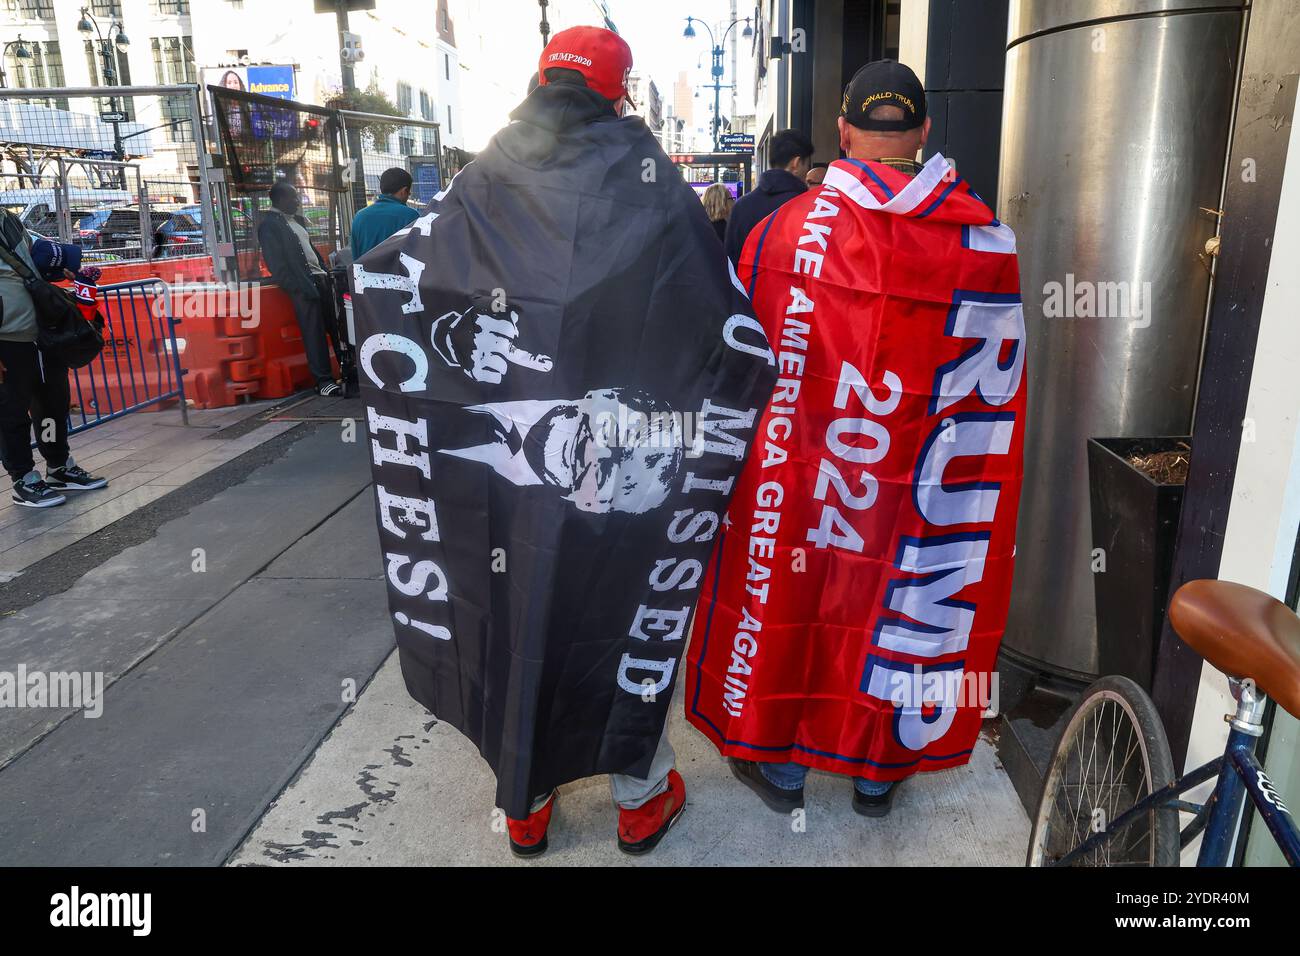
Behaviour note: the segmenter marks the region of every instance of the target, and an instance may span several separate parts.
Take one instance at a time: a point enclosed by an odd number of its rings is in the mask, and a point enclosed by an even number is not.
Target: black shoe
[[[757,794],[770,809],[784,814],[804,806],[803,787],[793,790],[780,788],[767,779],[762,773],[758,762],[729,758],[728,763],[734,776]]]
[[[46,508],[61,505],[66,502],[66,497],[50,488],[48,484],[40,478],[39,472],[31,471],[24,478],[13,483],[12,501],[21,506],[36,508]]]
[[[337,382],[329,381],[318,385],[317,390],[319,396],[326,397],[342,394],[342,388]]]
[[[91,475],[82,468],[70,461],[64,467],[47,469],[46,483],[49,487],[59,490],[89,490],[102,489],[108,485],[107,479]]]
[[[876,818],[881,818],[886,816],[890,813],[894,796],[900,787],[901,781],[893,784],[885,793],[877,795],[870,795],[860,792],[855,785],[853,793],[853,810],[861,815]]]

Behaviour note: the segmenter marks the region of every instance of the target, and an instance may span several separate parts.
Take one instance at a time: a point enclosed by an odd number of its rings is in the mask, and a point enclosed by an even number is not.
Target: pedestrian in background
[[[727,227],[735,202],[728,188],[723,183],[713,183],[703,193],[701,199],[705,210],[718,236],[720,242],[724,242]]]
[[[820,162],[814,164],[807,174],[805,182],[808,187],[823,184],[828,167],[828,163]]]
[[[746,239],[753,228],[784,203],[806,191],[805,179],[810,168],[814,147],[808,136],[798,130],[788,129],[775,133],[769,146],[769,168],[762,173],[755,189],[743,196],[735,203],[726,232],[725,243],[726,253],[733,265],[737,264]]]
[[[12,501],[23,507],[43,508],[61,505],[67,500],[61,491],[103,489],[109,481],[90,474],[75,463],[69,452],[67,424],[70,405],[68,370],[38,350],[36,308],[21,275],[0,255],[0,456],[13,484]],[[81,247],[30,238],[18,217],[6,210],[0,212],[0,241],[6,253],[49,282],[73,277],[80,265]],[[36,469],[31,447],[34,425],[37,445],[47,466],[44,480]]]
[[[306,219],[298,214],[300,203],[298,192],[290,183],[280,180],[270,188],[269,197],[272,207],[263,217],[258,227],[258,238],[263,258],[273,279],[290,297],[302,337],[310,371],[314,377],[318,394],[324,396],[336,395],[342,390],[333,375],[325,322],[325,309],[332,306],[332,299],[326,292],[326,267],[323,259],[311,242],[306,226]]]
[[[381,174],[379,182],[380,194],[372,203],[355,214],[351,229],[351,250],[354,262],[372,248],[407,226],[418,217],[417,211],[408,205],[413,183],[411,174],[398,166],[386,170]]]

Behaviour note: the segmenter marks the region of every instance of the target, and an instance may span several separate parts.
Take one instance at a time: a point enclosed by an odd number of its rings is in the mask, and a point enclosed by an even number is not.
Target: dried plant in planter
[[[1146,455],[1140,454],[1129,455],[1129,463],[1156,483],[1170,485],[1181,485],[1186,483],[1189,466],[1190,447],[1184,442],[1180,442],[1178,448]]]

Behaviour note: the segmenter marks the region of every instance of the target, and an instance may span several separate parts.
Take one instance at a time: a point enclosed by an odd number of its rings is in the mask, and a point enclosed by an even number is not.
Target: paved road
[[[344,712],[346,687],[364,687],[394,645],[386,616],[364,445],[341,443],[338,429],[326,424],[288,447],[281,456],[91,571],[70,589],[33,605],[0,623],[0,669],[103,671],[109,684],[99,719],[65,711],[0,709],[0,779],[0,859],[9,864],[221,864]],[[195,571],[196,549],[202,549],[204,571]]]

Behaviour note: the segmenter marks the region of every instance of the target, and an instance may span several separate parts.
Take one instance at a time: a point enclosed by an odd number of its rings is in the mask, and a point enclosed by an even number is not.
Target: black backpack
[[[22,280],[33,301],[37,323],[37,345],[42,353],[63,366],[72,369],[84,367],[96,358],[104,348],[103,319],[97,313],[92,321],[86,319],[71,292],[54,285],[37,275],[10,246],[6,239],[0,238],[0,255]]]

